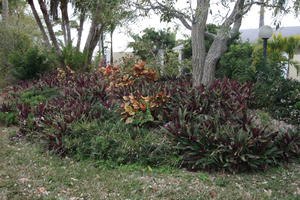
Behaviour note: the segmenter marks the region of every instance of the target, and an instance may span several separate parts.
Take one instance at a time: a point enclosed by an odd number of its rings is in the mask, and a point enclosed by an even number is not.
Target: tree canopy
[[[156,31],[155,30],[154,28],[146,28],[141,36],[137,34],[132,35],[134,42],[129,43],[128,47],[132,47],[133,51],[136,55],[140,56],[141,59],[145,60],[153,58],[157,55],[159,50],[171,49],[175,47],[176,41],[176,34],[172,32],[168,29]]]

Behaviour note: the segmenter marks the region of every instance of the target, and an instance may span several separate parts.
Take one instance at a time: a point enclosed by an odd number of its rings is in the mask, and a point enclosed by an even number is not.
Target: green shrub
[[[3,87],[9,84],[9,83],[13,82],[13,78],[11,75],[12,70],[12,66],[10,62],[9,61],[9,55],[15,51],[22,52],[26,51],[30,46],[32,42],[28,36],[15,30],[9,26],[5,26],[2,24],[0,24],[0,87]]]
[[[255,83],[256,81],[265,82],[273,82],[273,81],[284,77],[286,64],[286,59],[283,55],[282,57],[283,52],[279,51],[268,50],[267,64],[264,63],[263,53],[263,49],[262,45],[258,45],[254,48],[252,56],[253,60],[251,67],[255,72]]]
[[[59,95],[58,90],[55,88],[44,88],[40,89],[32,89],[24,92],[19,95],[18,94],[20,102],[18,103],[27,103],[31,105],[31,106],[35,106],[42,102],[44,102],[50,99]]]
[[[70,45],[69,45],[65,47],[64,47],[60,56],[59,57],[59,61],[65,65],[63,66],[67,66],[74,70],[80,70],[84,68],[85,64],[87,58],[85,53],[79,51],[74,47]]]
[[[147,166],[176,165],[176,155],[175,157],[173,148],[168,141],[167,138],[158,133],[146,129],[129,126],[120,121],[112,120],[108,120],[104,121],[100,121],[84,122],[85,121],[75,123],[70,130],[63,138],[64,147],[69,155],[73,155],[78,159],[90,159],[111,161],[117,165],[126,164],[138,164]]]
[[[56,88],[43,88],[41,89],[31,89],[19,94],[11,94],[10,99],[11,102],[8,104],[3,103],[0,107],[0,122],[4,123],[8,126],[13,125],[17,125],[19,121],[19,118],[21,113],[18,112],[18,108],[22,105],[27,105],[31,107],[37,106],[41,103],[48,101],[52,98],[59,95],[59,94]],[[32,121],[34,117],[32,111],[31,113],[31,109],[28,109],[28,118],[26,122],[27,127],[33,127],[33,121]]]
[[[296,102],[294,106],[296,110],[297,109],[300,110],[300,101],[299,101],[297,102]]]
[[[17,113],[15,112],[0,112],[0,121],[4,123],[6,126],[15,125],[18,123],[17,117]]]
[[[23,52],[19,51],[14,51],[10,56],[10,63],[11,63],[13,67],[13,71],[12,73],[14,77],[18,80],[26,80],[36,78],[50,69],[53,61],[48,58],[47,54],[41,51],[36,47],[32,47],[27,50],[27,51]]]
[[[228,51],[222,56],[217,66],[217,76],[223,78],[221,77],[226,77],[232,79],[242,81],[255,81],[255,69],[251,66],[253,59],[252,57],[253,47],[251,44],[247,43],[242,43],[238,44],[235,44],[230,46]]]
[[[256,84],[254,96],[256,100],[252,106],[254,108],[264,109],[271,114],[274,118],[285,121],[285,122],[295,124],[300,124],[300,111],[299,107],[300,95],[300,84],[298,81],[287,79],[278,79],[273,82],[268,84],[269,83],[263,82],[264,83],[259,82]]]

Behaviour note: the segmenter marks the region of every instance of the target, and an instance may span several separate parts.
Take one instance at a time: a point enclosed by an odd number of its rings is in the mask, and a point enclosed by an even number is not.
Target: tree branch
[[[166,13],[166,12],[171,15],[175,18],[181,21],[181,22],[187,29],[191,30],[192,28],[191,24],[189,24],[193,22],[192,21],[190,17],[176,9],[168,6],[159,2],[156,0],[154,5],[151,1],[148,1],[148,5],[150,6],[150,9],[144,8],[146,7],[141,6],[138,4],[136,4],[137,7],[143,10],[147,10],[148,11],[151,9],[155,11],[160,11],[158,12]]]
[[[211,39],[215,39],[216,36],[217,35],[209,32],[205,32],[205,36],[211,38]]]

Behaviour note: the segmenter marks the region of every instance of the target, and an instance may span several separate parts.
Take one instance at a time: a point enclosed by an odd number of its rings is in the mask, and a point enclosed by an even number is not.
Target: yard
[[[300,39],[300,26],[280,28],[281,17],[294,13],[294,20],[299,17],[300,0],[290,1],[215,1],[145,0],[141,1],[121,0],[38,0],[0,0],[0,200],[94,200],[103,199],[120,200],[139,199],[194,200],[198,199],[285,200],[300,199],[300,63],[299,59]],[[253,21],[259,7],[259,29],[249,29]],[[264,23],[265,13],[267,18],[272,12],[273,28]],[[254,39],[245,39],[246,32],[251,33]],[[183,23],[174,25],[176,19]],[[157,29],[158,23],[163,29]]]
[[[8,138],[16,128],[1,128],[0,141],[0,200],[33,200],[42,199],[75,200],[86,199],[90,200],[109,199],[168,199],[181,200],[212,199],[224,199],[233,200],[238,199],[249,200],[274,199],[283,200],[281,199],[293,200],[300,199],[300,163],[293,163],[276,167],[265,172],[253,173],[245,173],[236,175],[223,173],[190,172],[183,170],[164,168],[150,169],[152,168],[143,168],[135,165],[119,167],[114,169],[87,161],[83,162],[76,162],[69,158],[61,159],[54,155],[43,152],[35,145],[21,141],[12,141]]]

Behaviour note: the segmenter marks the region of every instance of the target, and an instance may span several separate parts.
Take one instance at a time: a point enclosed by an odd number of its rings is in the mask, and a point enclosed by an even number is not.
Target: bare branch
[[[190,30],[192,29],[191,25],[192,21],[190,17],[187,15],[172,7],[170,7],[164,4],[159,2],[156,0],[154,5],[150,0],[148,3],[148,4],[150,8],[146,8],[145,6],[141,6],[138,4],[135,5],[140,9],[148,11],[152,9],[152,10],[164,13],[165,12],[169,12],[167,13],[173,16],[171,17],[173,17],[181,21],[181,22],[186,28]]]

